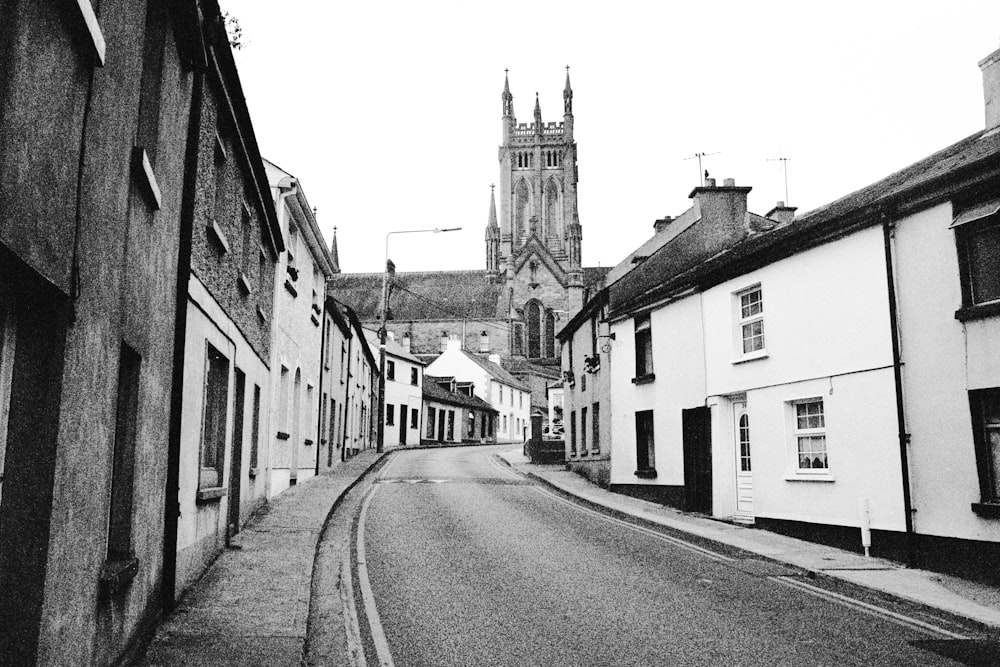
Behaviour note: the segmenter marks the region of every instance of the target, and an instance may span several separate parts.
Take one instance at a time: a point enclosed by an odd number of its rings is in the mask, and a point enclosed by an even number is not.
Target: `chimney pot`
[[[735,179],[733,178],[727,178],[723,180],[724,187],[735,187]]]
[[[982,72],[984,93],[985,111],[985,130],[989,131],[1000,126],[1000,48],[978,63]]]
[[[716,179],[714,178],[706,178],[704,187],[707,187],[712,188],[716,187]]]
[[[654,223],[654,233],[658,233],[662,231],[668,227],[673,220],[672,216],[665,216],[664,218],[656,220]]]

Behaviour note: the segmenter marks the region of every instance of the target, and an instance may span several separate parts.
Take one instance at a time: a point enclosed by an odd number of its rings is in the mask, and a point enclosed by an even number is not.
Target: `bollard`
[[[864,551],[866,557],[870,557],[871,537],[870,508],[868,498],[863,498],[859,500],[859,505],[861,532],[861,540]]]

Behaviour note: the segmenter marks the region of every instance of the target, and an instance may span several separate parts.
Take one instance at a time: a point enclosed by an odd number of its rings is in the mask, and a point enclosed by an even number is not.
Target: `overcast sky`
[[[335,224],[343,272],[381,271],[387,231],[461,226],[461,233],[392,236],[389,253],[400,271],[485,268],[484,236],[491,183],[497,183],[504,69],[508,67],[517,122],[531,122],[536,90],[545,122],[561,120],[565,65],[571,65],[579,172],[579,207],[584,265],[613,265],[650,236],[655,218],[683,213],[699,177],[695,152],[716,153],[703,162],[713,177],[751,186],[750,210],[764,215],[785,194],[780,157],[788,157],[789,202],[802,213],[841,197],[983,128],[984,109],[979,61],[1000,46],[1000,1],[836,2],[518,2],[318,2],[314,0],[221,0],[242,24],[246,46],[235,55],[262,154],[299,179],[328,242]]]

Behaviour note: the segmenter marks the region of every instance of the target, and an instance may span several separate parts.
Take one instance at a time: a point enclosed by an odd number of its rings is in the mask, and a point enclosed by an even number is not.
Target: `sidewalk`
[[[171,614],[160,626],[139,665],[205,665],[238,664],[300,665],[305,642],[313,564],[317,541],[331,508],[353,483],[383,457],[372,450],[364,450],[331,473],[315,477],[280,494],[263,513],[252,520],[237,537],[238,548],[225,550],[203,576],[185,595]]]
[[[838,579],[934,608],[996,628],[1000,628],[1000,590],[994,587],[941,574],[906,567],[894,562],[877,558],[867,558],[862,555],[781,535],[767,531],[734,525],[681,512],[672,508],[611,492],[566,469],[560,464],[531,464],[518,447],[498,454],[517,470],[527,473],[564,492],[594,504],[717,543],[737,548],[815,573]]]

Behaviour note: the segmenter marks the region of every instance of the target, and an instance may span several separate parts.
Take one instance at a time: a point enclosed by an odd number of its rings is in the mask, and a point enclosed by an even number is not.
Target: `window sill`
[[[290,437],[289,433],[281,431],[277,431],[276,434],[276,439],[281,440],[286,440]]]
[[[161,195],[147,151],[141,147],[134,147],[134,162],[133,166],[136,178],[140,181],[147,195],[150,199],[150,203],[153,208],[157,210],[161,210]]]
[[[993,519],[1000,518],[1000,503],[979,502],[981,503],[972,503],[971,508],[973,512],[981,517]]]
[[[315,326],[319,327],[320,325],[320,321],[315,314],[314,314],[310,316],[311,321]]]
[[[257,309],[257,314],[258,318],[262,324],[266,322],[267,318],[265,313],[262,307],[258,306]]]
[[[207,232],[209,237],[218,247],[222,254],[230,253],[230,245],[217,221],[213,220],[207,227]]]
[[[792,473],[784,477],[784,481],[797,482],[834,482],[835,478],[832,474],[824,473],[817,473],[813,474],[807,473]]]
[[[759,350],[754,352],[745,354],[731,362],[734,365],[768,358],[769,356],[766,350]]]
[[[644,375],[632,378],[631,382],[636,385],[642,385],[652,383],[655,379],[655,373],[649,373]]]
[[[110,559],[105,561],[101,567],[99,579],[101,588],[107,593],[112,595],[125,589],[134,578],[138,571],[138,559],[134,557],[120,559]]]
[[[241,271],[237,281],[238,286],[245,296],[250,296],[252,293],[252,289],[250,285],[249,280],[244,272]]]
[[[216,501],[227,494],[227,487],[208,487],[197,490],[196,502],[200,504],[203,503],[207,503]]]
[[[584,449],[585,450],[581,450],[579,454],[581,458],[582,457],[586,457],[588,455],[588,451]]]
[[[965,306],[955,312],[955,318],[962,322],[996,316],[1000,315],[1000,300],[987,303]]]
[[[106,43],[97,18],[90,0],[78,0],[77,4],[84,27],[90,39],[90,44],[93,48],[93,54],[95,58],[95,65],[102,67],[105,65],[106,53]]]
[[[306,446],[310,446],[314,444],[312,439],[305,439],[304,441],[304,445]]]
[[[642,479],[655,479],[657,476],[657,472],[655,468],[646,468],[644,469],[640,469],[635,471],[635,476]]]
[[[290,280],[286,279],[284,282],[284,286],[286,290],[291,294],[293,298],[297,297],[297,291],[292,284]]]

